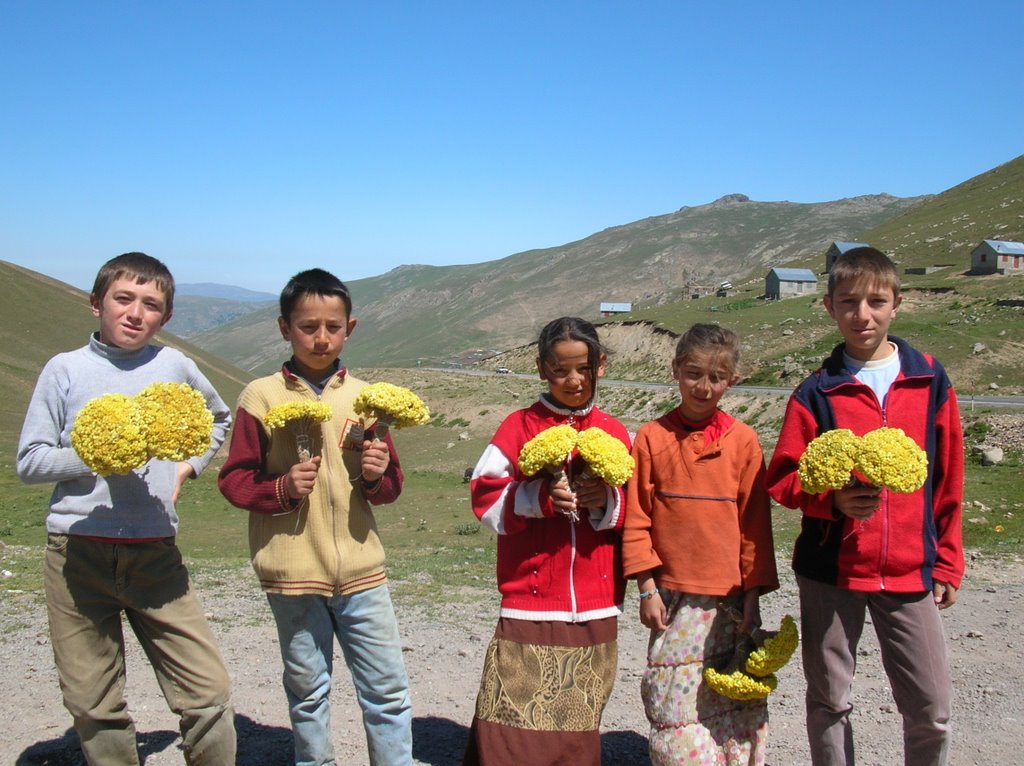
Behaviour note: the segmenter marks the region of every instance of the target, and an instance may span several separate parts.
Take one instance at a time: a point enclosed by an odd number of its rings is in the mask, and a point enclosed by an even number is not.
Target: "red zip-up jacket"
[[[882,407],[872,389],[856,380],[843,364],[843,345],[837,347],[819,370],[810,375],[790,396],[778,443],[768,467],[766,481],[770,495],[782,505],[803,510],[802,527],[794,548],[793,569],[801,576],[856,591],[920,592],[930,590],[935,580],[960,587],[964,569],[961,522],[964,466],[962,429],[955,393],[942,365],[932,357],[919,352],[897,337],[888,337],[898,347],[900,370]],[[831,490],[815,496],[802,491],[797,474],[799,459],[810,440],[829,429],[848,428],[857,436],[883,426],[902,428],[928,455],[928,474],[923,488],[905,495],[882,489],[879,510],[865,522],[849,519],[834,509]]]
[[[550,475],[545,469],[535,477],[525,477],[519,469],[519,455],[523,444],[549,427],[568,423],[580,431],[597,426],[630,447],[629,433],[620,422],[595,407],[580,411],[564,410],[543,398],[530,407],[513,412],[501,424],[474,469],[470,485],[473,510],[480,522],[498,534],[496,571],[503,617],[543,621],[578,622],[615,616],[621,611],[625,586],[621,566],[621,530],[624,522],[625,502],[623,488],[609,488],[605,510],[580,510],[580,520],[573,522],[555,510],[548,494]],[[584,468],[582,462],[575,453],[568,472],[570,480]]]

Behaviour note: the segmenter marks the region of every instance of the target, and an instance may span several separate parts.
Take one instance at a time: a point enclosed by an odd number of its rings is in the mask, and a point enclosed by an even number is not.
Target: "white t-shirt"
[[[883,359],[868,361],[857,360],[844,353],[844,365],[858,381],[871,388],[874,392],[880,404],[884,407],[887,394],[891,385],[900,372],[900,367],[898,350],[893,343],[888,341],[892,353]]]

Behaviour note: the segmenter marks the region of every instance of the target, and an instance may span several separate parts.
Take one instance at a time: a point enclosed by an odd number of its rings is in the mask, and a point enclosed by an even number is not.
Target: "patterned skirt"
[[[662,591],[668,611],[669,628],[662,632],[652,632],[648,653],[648,664],[641,687],[647,717],[651,724],[649,747],[652,766],[680,764],[747,766],[764,764],[768,721],[767,700],[740,702],[721,696],[703,683],[704,666],[720,667],[731,659],[734,649],[735,623],[716,608],[720,598]],[[739,599],[734,604],[743,609]]]
[[[489,766],[549,766],[574,764],[600,766],[600,718],[611,693],[617,669],[617,618],[613,617],[578,624],[539,622],[501,618],[487,650],[475,714],[463,764]]]

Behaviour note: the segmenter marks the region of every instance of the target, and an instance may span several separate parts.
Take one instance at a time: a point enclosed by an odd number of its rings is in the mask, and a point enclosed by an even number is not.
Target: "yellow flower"
[[[271,407],[263,417],[264,424],[272,430],[293,423],[307,426],[315,422],[326,422],[332,418],[332,411],[328,404],[310,400],[288,402]]]
[[[855,462],[860,440],[848,429],[834,429],[823,433],[809,443],[799,461],[798,474],[803,491],[809,494],[819,494],[829,489],[841,489],[849,482]]]
[[[100,475],[125,474],[145,464],[148,459],[148,454],[143,421],[139,407],[133,398],[120,394],[108,394],[91,400],[78,412],[70,437],[73,448],[89,468]]]
[[[557,467],[562,465],[567,459],[576,445],[577,433],[571,426],[564,424],[545,429],[526,442],[521,449],[519,457],[519,467],[524,476],[533,476],[546,467]]]
[[[920,488],[926,480],[928,471],[928,462],[926,453],[909,437],[901,429],[884,427],[865,434],[861,441],[861,448],[856,459],[856,468],[871,484],[887,487],[894,492],[903,493],[911,493]]]
[[[997,533],[1001,533],[1004,531],[1004,527],[1001,525],[996,525],[993,530]]]
[[[763,677],[772,675],[787,663],[793,654],[799,642],[798,630],[792,615],[785,615],[782,620],[779,631],[769,636],[764,642],[761,647],[751,652],[747,658],[744,669],[752,676]]]
[[[429,410],[420,398],[409,389],[384,382],[379,382],[363,387],[353,403],[353,408],[358,415],[375,418],[382,423],[397,428],[402,428],[426,423],[430,416]]]
[[[635,468],[635,461],[624,444],[618,439],[598,427],[591,427],[579,433],[576,442],[576,446],[582,459],[586,462],[590,473],[603,481],[609,486],[621,486],[632,476]]]
[[[728,674],[720,673],[713,668],[709,667],[704,670],[703,675],[705,682],[717,693],[728,698],[741,701],[761,699],[766,697],[777,688],[777,679],[773,674],[762,678],[755,678],[738,670]]]
[[[178,461],[202,455],[211,447],[213,417],[201,393],[184,383],[154,383],[139,393],[135,398],[141,414],[149,457],[163,460]]]

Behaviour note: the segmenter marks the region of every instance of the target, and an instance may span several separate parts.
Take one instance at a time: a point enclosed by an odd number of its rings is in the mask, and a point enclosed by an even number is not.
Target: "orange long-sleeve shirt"
[[[629,576],[652,569],[658,586],[687,593],[718,596],[733,595],[757,587],[764,593],[778,587],[770,514],[770,500],[764,485],[765,461],[755,431],[720,410],[704,424],[690,424],[675,410],[640,428],[632,450],[638,464],[633,479],[628,483],[623,548],[624,575]]]

